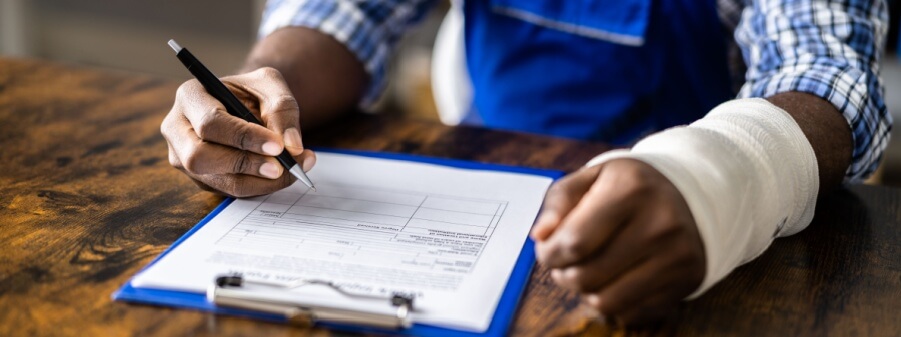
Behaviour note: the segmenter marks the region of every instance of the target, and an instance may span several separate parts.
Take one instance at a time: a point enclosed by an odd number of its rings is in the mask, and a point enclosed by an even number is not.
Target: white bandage
[[[701,285],[688,299],[699,296],[738,266],[755,258],[765,250],[775,237],[792,235],[806,228],[813,217],[819,182],[817,162],[813,150],[799,126],[788,113],[763,99],[742,99],[727,102],[715,108],[704,118],[688,126],[671,128],[643,139],[631,149],[607,152],[591,160],[587,165],[591,166],[619,158],[633,158],[649,164],[665,176],[679,190],[689,206],[704,244],[707,262],[706,274]]]

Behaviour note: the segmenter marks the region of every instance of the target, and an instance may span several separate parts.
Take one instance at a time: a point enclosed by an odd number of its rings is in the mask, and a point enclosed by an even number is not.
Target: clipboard
[[[395,330],[318,321],[315,326],[341,331],[400,335],[407,336],[446,336],[455,337],[478,336],[505,336],[517,310],[517,305],[524,291],[535,263],[534,242],[528,237],[525,241],[493,315],[488,329],[483,332],[463,331],[415,323],[409,328]],[[206,294],[168,290],[135,288],[130,281],[112,294],[112,299],[117,301],[192,309],[227,315],[240,316],[274,322],[287,322],[285,316],[276,314],[218,306],[208,302]],[[406,154],[337,149],[326,149],[318,148],[317,151],[385,159],[417,162],[466,169],[498,171],[550,177],[555,180],[563,176],[563,172],[559,171],[440,158]],[[211,212],[143,269],[150,267],[165,256],[212,219],[236,199],[227,198]]]

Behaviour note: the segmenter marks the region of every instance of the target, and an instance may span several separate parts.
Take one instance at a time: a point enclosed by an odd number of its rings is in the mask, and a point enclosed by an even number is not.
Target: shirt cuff
[[[891,117],[887,112],[876,76],[854,67],[816,62],[818,63],[803,63],[786,67],[771,75],[747,82],[739,93],[738,98],[768,97],[781,93],[793,91],[808,93],[825,99],[839,110],[851,128],[853,145],[852,162],[844,174],[847,181],[860,181],[874,172],[880,163],[882,154],[888,142],[891,125]]]

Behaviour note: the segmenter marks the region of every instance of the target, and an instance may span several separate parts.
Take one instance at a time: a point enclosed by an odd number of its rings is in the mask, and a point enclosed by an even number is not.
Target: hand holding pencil
[[[292,184],[295,175],[304,180],[303,172],[311,169],[315,163],[315,154],[304,147],[301,139],[298,104],[279,72],[271,68],[262,68],[249,73],[221,78],[219,91],[212,82],[220,82],[207,70],[188,53],[173,42],[169,44],[179,53],[186,53],[190,58],[179,57],[198,79],[190,80],[179,86],[173,107],[161,125],[161,131],[168,143],[170,163],[191,177],[197,185],[207,190],[238,197],[246,197],[271,193]],[[312,187],[308,177],[304,183]],[[249,116],[242,116],[242,107]],[[293,168],[289,174],[285,174],[289,168]]]

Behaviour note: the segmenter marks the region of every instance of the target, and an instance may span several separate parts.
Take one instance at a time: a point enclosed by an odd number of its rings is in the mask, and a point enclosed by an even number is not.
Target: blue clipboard
[[[419,324],[414,324],[410,329],[392,330],[328,323],[316,323],[317,327],[353,332],[387,334],[411,336],[447,336],[451,337],[478,336],[502,336],[506,334],[516,312],[517,306],[528,281],[535,261],[534,242],[527,238],[500,299],[488,329],[482,333],[449,329]],[[216,307],[206,300],[205,294],[155,289],[142,289],[133,287],[130,281],[112,294],[113,300],[200,310],[221,314],[241,316],[270,321],[281,322],[285,321],[283,316],[232,308]],[[458,168],[509,172],[549,177],[556,180],[565,174],[559,171],[465,161],[405,154],[332,149],[317,149],[317,151],[386,159],[419,162]],[[234,198],[227,198],[190,230],[176,241],[153,261],[145,269],[157,262],[212,219],[232,202]]]

